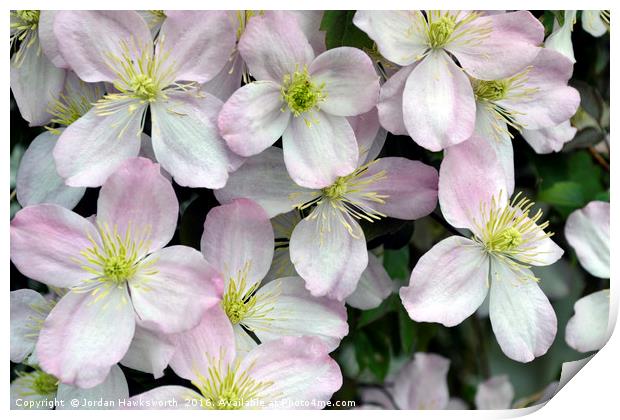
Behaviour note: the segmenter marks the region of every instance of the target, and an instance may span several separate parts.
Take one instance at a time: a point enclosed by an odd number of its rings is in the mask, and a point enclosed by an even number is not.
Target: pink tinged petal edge
[[[351,306],[363,310],[373,309],[377,307],[392,293],[394,284],[381,262],[375,255],[369,252],[368,255],[368,264],[361,276],[358,284],[353,294],[346,298],[346,303]]]
[[[165,334],[177,333],[188,330],[196,326],[209,308],[220,303],[223,286],[219,274],[208,264],[198,250],[182,245],[178,245],[165,248],[155,252],[143,260],[144,269],[139,269],[134,278],[128,281],[134,307],[141,326],[151,330]]]
[[[296,204],[308,202],[317,196],[315,191],[298,186],[289,176],[284,162],[282,148],[270,147],[263,152],[247,159],[245,163],[237,170],[231,174],[224,188],[214,191],[215,196],[220,203],[227,204],[238,198],[245,198],[253,200],[263,208],[270,218],[291,211]]]
[[[314,52],[306,37],[298,25],[296,19],[289,19],[289,15],[276,13],[269,13],[262,16],[255,16],[249,20],[245,30],[238,43],[238,48],[251,73],[256,80],[270,80],[280,84],[283,80],[284,75],[303,70],[304,66],[310,64],[314,57]]]
[[[292,10],[287,12],[294,15],[300,28],[307,38],[316,54],[319,54],[325,51],[326,47],[325,42],[326,35],[324,31],[320,30],[320,26],[323,15],[323,11],[319,10]]]
[[[544,33],[544,26],[528,11],[517,11],[508,13],[478,17],[468,24],[462,26],[462,31],[491,28],[492,32],[480,42],[467,42],[467,35],[462,36],[463,43],[448,44],[445,48],[455,55],[466,72],[477,79],[488,80],[495,80],[509,77],[517,73],[531,63],[537,54],[543,41]]]
[[[110,288],[107,295],[98,296],[98,300],[89,293],[78,293],[71,291],[62,298],[50,313],[43,326],[36,349],[38,359],[42,369],[58,378],[61,382],[83,388],[90,388],[103,382],[114,364],[120,361],[129,347],[134,334],[135,324],[135,315],[128,292],[126,287]]]
[[[425,19],[420,11],[380,11],[360,10],[355,13],[353,23],[377,43],[378,49],[385,58],[401,66],[406,66],[415,62],[428,48],[426,40],[421,32],[411,30],[415,25],[415,21],[424,23]]]
[[[179,209],[178,202],[172,185],[161,173],[159,165],[152,162],[148,159],[139,157],[127,160],[109,177],[101,188],[97,204],[97,222],[102,226],[107,226],[111,229],[117,228],[122,237],[128,232],[135,242],[146,238],[146,248],[142,250],[144,254],[160,249],[170,241],[175,232]]]
[[[176,76],[176,80],[191,81],[202,83],[209,81],[218,74],[227,63],[236,43],[236,31],[228,17],[226,11],[166,11],[166,17],[161,28],[159,38],[163,43],[158,43],[156,49],[156,56],[167,55],[167,59],[174,63]]]
[[[346,118],[354,132],[358,146],[359,154],[358,163],[358,167],[377,158],[383,148],[387,135],[387,131],[380,126],[377,109],[376,107],[365,113],[357,116]]]
[[[129,398],[129,391],[127,381],[123,372],[118,365],[114,365],[111,369],[104,382],[92,388],[84,389],[60,383],[58,386],[57,395],[58,400],[65,401],[64,405],[55,407],[58,409],[64,410],[81,409],[99,409],[95,406],[84,406],[74,407],[66,402],[78,399],[81,405],[83,401],[91,402],[95,402],[101,399],[105,402],[110,402],[117,403],[125,400]]]
[[[60,176],[64,178],[67,185],[74,186],[96,187],[101,186],[110,175],[126,160],[138,155],[140,147],[141,119],[145,109],[144,105],[129,113],[130,102],[112,115],[106,116],[97,116],[97,109],[93,108],[63,131],[58,140],[53,152],[57,170]]]
[[[126,42],[129,46],[131,55],[136,59],[141,53],[143,48],[152,49],[152,38],[148,26],[136,11],[57,11],[54,21],[54,33],[59,44],[60,52],[71,69],[75,71],[81,79],[87,82],[107,81],[112,82],[118,79],[117,73],[108,65],[110,53],[119,58],[122,54],[121,42]]]
[[[235,358],[235,337],[232,324],[221,306],[217,305],[206,311],[200,323],[194,329],[178,334],[174,337],[176,344],[175,352],[170,361],[170,366],[178,376],[194,381],[198,374],[206,375],[214,360],[220,363],[220,367],[225,369]]]
[[[237,199],[229,204],[219,206],[210,210],[205,219],[204,230],[201,240],[201,250],[206,259],[223,277],[226,283],[232,278],[240,281],[240,274],[246,271],[246,287],[249,287],[263,279],[269,270],[273,258],[274,246],[274,233],[268,216],[262,208],[256,202],[246,199]]]
[[[449,327],[457,325],[474,313],[483,302],[488,292],[489,258],[478,244],[466,238],[457,236],[453,236],[441,241],[420,258],[412,272],[409,286],[400,289],[400,297],[410,317],[416,322],[437,322]]]
[[[309,188],[323,188],[329,186],[340,176],[348,175],[356,169],[359,155],[358,147],[353,130],[345,117],[334,116],[319,111],[312,114],[312,122],[308,125],[304,116],[294,117],[283,135],[283,147],[285,164],[291,177],[298,185]]]
[[[286,109],[281,97],[280,86],[272,81],[260,81],[247,84],[236,91],[224,104],[218,117],[218,126],[222,136],[232,151],[242,156],[251,156],[260,153],[277,141],[283,134],[291,119],[291,113]]]
[[[475,402],[477,410],[501,410],[510,409],[515,395],[514,389],[507,375],[501,375],[499,376],[495,376],[479,384],[475,397]]]
[[[40,313],[39,307],[41,311],[48,307],[48,303],[44,297],[36,291],[29,289],[20,289],[10,292],[10,360],[15,363],[21,363],[29,355],[33,352],[38,338],[38,334],[33,335],[34,329],[32,326],[35,320],[42,320],[46,317],[47,313]]]
[[[403,98],[405,86],[409,76],[415,67],[415,65],[401,68],[384,83],[381,88],[379,100],[377,106],[380,121],[382,126],[391,133],[398,135],[407,135],[408,133],[405,125],[403,113]]]
[[[577,131],[577,128],[571,126],[570,119],[564,122],[552,127],[543,128],[535,130],[530,130],[524,129],[521,133],[523,137],[536,153],[541,154],[545,154],[554,152],[558,152],[563,149],[564,144],[568,142],[574,138]]]
[[[603,347],[609,338],[611,331],[608,331],[608,327],[610,307],[610,292],[608,288],[591,294],[581,298],[575,303],[574,308],[575,313],[569,320],[566,326],[565,340],[569,346],[580,352],[586,352],[599,350]]]
[[[127,409],[139,410],[144,409],[151,410],[155,409],[162,410],[176,410],[201,409],[202,396],[192,389],[181,386],[172,385],[162,386],[132,397],[128,400]]]
[[[439,151],[445,148],[463,142],[473,134],[475,119],[475,101],[471,84],[467,76],[444,51],[437,51],[429,54],[421,61],[411,73],[405,85],[403,100],[403,108],[404,122],[409,134],[417,144],[431,151]]]
[[[382,171],[386,174],[385,178],[367,185],[366,190],[375,192],[380,195],[386,195],[385,204],[369,203],[367,204],[390,217],[408,220],[418,219],[431,213],[437,205],[438,174],[436,169],[420,162],[398,157],[380,158],[376,163],[370,166],[362,179],[372,176]]]
[[[317,404],[306,407],[303,403],[300,407],[294,402],[315,400],[326,402],[342,385],[342,375],[338,364],[328,356],[328,348],[320,339],[312,337],[286,337],[259,345],[244,358],[240,366],[240,371],[247,371],[249,376],[257,382],[273,382],[266,392],[279,395],[266,402],[269,408],[321,408]]]
[[[414,354],[414,359],[407,363],[399,372],[394,380],[394,400],[400,409],[414,410],[427,409],[442,409],[446,408],[449,398],[449,393],[447,381],[447,377],[450,361],[442,356],[430,353],[418,353]]]
[[[135,333],[129,349],[120,362],[124,366],[143,372],[151,373],[156,380],[164,375],[164,371],[173,355],[175,350],[175,343],[171,336],[166,335],[149,330],[136,325]]]
[[[490,305],[489,312],[492,328],[499,344],[505,355],[514,360],[525,363],[545,354],[553,342],[557,331],[557,319],[553,308],[536,282],[532,280],[533,275],[529,269],[522,268],[517,271],[493,257],[491,263],[491,289],[489,299]]]
[[[64,180],[58,175],[52,152],[58,138],[47,130],[37,136],[28,147],[21,160],[16,174],[16,185],[17,199],[22,207],[44,203],[56,204],[71,209],[76,206],[85,193],[85,188],[76,188],[65,185]]]
[[[329,114],[341,116],[355,116],[369,111],[376,106],[379,94],[379,77],[369,56],[359,49],[350,47],[338,47],[327,51],[316,57],[309,67],[312,82],[320,86],[324,84],[323,92],[327,97],[320,105],[321,109]]]
[[[568,216],[565,226],[565,235],[568,242],[574,249],[581,265],[592,275],[601,278],[610,278],[610,204],[602,201],[593,201],[583,208],[575,211]]]
[[[233,94],[237,90],[241,87],[242,76],[245,65],[239,53],[237,52],[232,56],[219,73],[207,82],[201,85],[201,90],[210,93],[225,103]]]
[[[23,275],[51,286],[64,288],[73,286],[90,276],[75,259],[80,258],[80,252],[93,245],[88,238],[90,234],[94,240],[98,240],[99,236],[94,226],[84,218],[60,206],[48,204],[25,207],[17,213],[11,222],[11,260]]]
[[[306,288],[315,296],[325,296],[342,301],[354,292],[361,276],[368,263],[368,255],[365,239],[357,222],[350,217],[348,221],[360,236],[354,238],[337,217],[338,210],[326,207],[325,211],[333,213],[327,214],[329,229],[325,225],[321,226],[319,220],[308,217],[297,224],[290,239],[289,249],[291,260],[297,272],[306,282]],[[330,206],[328,203],[321,206]]]
[[[274,280],[261,287],[256,294],[258,302],[267,301],[274,294],[278,296],[270,306],[269,319],[252,319],[244,320],[245,324],[253,330],[261,343],[287,336],[314,336],[320,338],[327,346],[329,351],[335,350],[339,345],[342,338],[348,334],[347,313],[344,303],[324,297],[314,297],[304,286],[304,281],[299,277],[288,277]]]
[[[57,11],[55,10],[40,10],[39,27],[38,33],[41,46],[43,52],[54,65],[59,68],[66,69],[70,68],[61,53],[58,41],[54,33],[54,21]]]
[[[165,170],[171,174],[179,185],[196,188],[220,188],[224,186],[228,178],[228,172],[237,168],[241,163],[241,158],[230,151],[224,140],[220,135],[217,124],[217,118],[222,106],[221,101],[211,95],[204,93],[194,95],[186,93],[173,96],[165,103],[157,103],[151,106],[152,116],[152,136],[153,148],[157,159]]]

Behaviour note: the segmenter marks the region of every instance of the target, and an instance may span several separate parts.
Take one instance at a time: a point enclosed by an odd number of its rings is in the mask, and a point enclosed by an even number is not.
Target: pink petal
[[[166,178],[162,176],[158,165],[145,158],[135,158],[126,161],[109,177],[101,189],[97,205],[97,222],[102,226],[108,225],[112,229],[116,227],[122,236],[128,231],[132,236],[136,241],[148,234],[148,248],[144,249],[145,253],[162,248],[170,241],[175,232],[179,209],[177,199],[171,184]]]
[[[60,47],[57,39],[54,33],[54,21],[57,11],[55,10],[41,10],[38,25],[39,29],[38,30],[39,40],[43,52],[47,57],[56,67],[66,69],[70,68],[64,59],[60,51]]]
[[[173,355],[175,350],[175,345],[171,336],[167,336],[141,327],[136,325],[135,333],[129,349],[120,362],[123,365],[142,372],[151,373],[156,380],[164,375],[164,371]]]
[[[60,206],[48,204],[43,204],[24,208],[17,213],[11,222],[11,260],[20,271],[26,276],[54,287],[71,287],[90,276],[76,261],[80,256],[80,252],[93,245],[88,239],[89,235],[97,241],[99,236],[95,228],[90,222],[78,215]]]
[[[156,55],[160,56],[169,54],[166,59],[175,63],[176,80],[191,81],[202,83],[206,82],[216,76],[225,65],[236,44],[236,31],[229,20],[226,11],[173,11],[166,12],[166,18],[163,23],[160,32]]]
[[[500,376],[495,376],[479,384],[475,397],[476,408],[480,410],[503,410],[510,409],[515,395],[514,389],[507,375],[502,375]]]
[[[65,405],[58,405],[56,409],[64,410],[83,409],[93,409],[89,406],[83,406],[84,401],[91,404],[100,401],[117,403],[129,399],[129,391],[127,381],[123,372],[118,365],[114,365],[111,369],[104,382],[94,387],[86,389],[76,387],[60,383],[58,386],[56,398],[61,401],[65,401]],[[72,402],[72,400],[76,400],[80,403],[79,407],[74,407],[66,402]]]
[[[447,147],[464,141],[471,136],[474,129],[475,117],[475,104],[473,92],[469,79],[466,75],[444,51],[437,51],[429,54],[417,65],[408,78],[404,89],[403,106],[404,121],[408,132],[415,142],[428,150],[437,151]]]
[[[445,409],[448,403],[449,393],[447,381],[447,377],[450,361],[447,359],[438,355],[429,353],[415,353],[414,358],[401,369],[394,380],[394,399],[399,408],[407,410],[434,409]]]
[[[303,69],[303,65],[309,65],[314,57],[313,51],[306,37],[295,20],[284,14],[272,13],[262,16],[255,16],[250,19],[245,30],[238,44],[238,48],[251,73],[256,80],[270,80],[278,83],[282,82],[284,75],[293,73],[294,71]]]
[[[351,126],[354,132],[358,146],[359,151],[358,166],[361,166],[368,162],[377,158],[383,147],[388,133],[380,125],[376,106],[366,113],[352,117],[348,117],[347,120]]]
[[[48,310],[46,311],[50,306],[46,299],[36,291],[29,289],[21,289],[10,292],[10,360],[15,363],[20,363],[32,353],[35,347],[38,337],[38,333],[34,327],[38,320],[43,321],[47,315]]]
[[[558,152],[563,149],[564,144],[568,142],[574,138],[577,131],[577,128],[571,126],[570,120],[568,120],[555,126],[533,130],[524,129],[521,133],[523,137],[536,153],[541,154],[545,154],[553,152]]]
[[[588,295],[578,300],[574,306],[575,313],[569,320],[566,326],[566,333],[565,340],[569,346],[580,352],[586,352],[599,350],[605,345],[609,338],[611,333],[608,329],[610,306],[610,292],[608,288]]]
[[[222,101],[225,102],[231,97],[233,93],[241,87],[242,75],[245,65],[239,53],[237,52],[232,55],[219,73],[207,82],[201,85],[201,90],[210,93]]]
[[[582,209],[574,211],[567,219],[565,227],[565,236],[570,245],[574,248],[580,263],[590,274],[600,278],[610,278],[610,204],[602,201],[593,201]]]
[[[291,13],[295,17],[300,28],[306,36],[314,51],[317,54],[324,52],[326,48],[325,43],[325,39],[326,35],[324,31],[320,30],[320,26],[324,12],[320,10],[292,10],[284,12]]]
[[[489,261],[487,256],[477,244],[465,237],[453,236],[441,241],[419,259],[412,272],[409,286],[401,288],[400,297],[410,317],[417,322],[437,322],[449,327],[457,325],[474,313],[477,308],[482,304],[488,292],[488,279]]]
[[[84,388],[90,388],[103,382],[114,364],[120,361],[127,350],[134,334],[135,316],[127,288],[123,287],[111,287],[99,295],[93,296],[90,292],[79,293],[71,291],[63,297],[53,309],[43,325],[37,345],[37,356],[42,369],[58,378],[61,382]]]
[[[373,254],[369,251],[368,256],[368,264],[361,276],[358,284],[353,294],[346,298],[346,303],[351,306],[363,310],[369,310],[377,307],[391,294],[394,289],[394,284],[383,266],[381,261]]]
[[[379,100],[377,107],[380,121],[382,126],[390,132],[397,135],[407,135],[408,133],[404,122],[403,109],[403,96],[406,82],[410,74],[414,70],[415,66],[408,66],[400,69],[385,82],[381,87]]]
[[[373,62],[367,54],[356,48],[348,47],[339,47],[327,51],[316,57],[309,67],[309,71],[313,83],[320,85],[324,84],[323,93],[327,95],[326,100],[320,104],[322,110],[330,114],[341,116],[349,116],[358,115],[370,111],[377,103],[379,92],[379,77],[374,69]]]
[[[269,81],[260,81],[248,84],[237,90],[223,106],[218,118],[218,125],[221,134],[232,151],[242,156],[249,156],[258,154],[277,141],[281,137],[289,123],[291,113],[287,110],[283,110],[283,104],[279,85]]]

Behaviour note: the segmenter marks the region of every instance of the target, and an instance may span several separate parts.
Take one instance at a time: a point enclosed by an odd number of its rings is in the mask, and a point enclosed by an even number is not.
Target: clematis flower
[[[421,257],[412,272],[409,286],[400,289],[400,297],[410,317],[417,322],[437,322],[449,327],[457,325],[475,312],[489,294],[491,325],[502,351],[509,357],[520,362],[527,362],[545,353],[553,342],[557,328],[557,321],[553,308],[537,283],[537,279],[528,267],[550,265],[559,259],[564,252],[550,239],[551,233],[545,232],[549,222],[541,223],[542,211],[531,214],[532,202],[518,194],[509,203],[507,195],[512,194],[502,175],[503,169],[498,161],[489,161],[483,147],[470,147],[466,159],[460,162],[443,159],[439,184],[439,200],[444,217],[452,226],[470,230],[472,239],[455,235],[443,240]],[[448,174],[449,184],[445,182],[444,174]],[[458,146],[466,148],[470,141]],[[456,170],[461,176],[454,176]]]
[[[552,127],[529,130],[524,128],[521,132],[523,137],[534,150],[537,154],[544,154],[554,152],[558,152],[563,149],[564,144],[568,142],[574,138],[577,131],[577,129],[571,125],[570,119]]]
[[[49,107],[57,100],[62,90],[65,79],[65,70],[59,68],[49,59],[54,57],[46,47],[48,43],[53,43],[53,36],[49,29],[52,25],[54,12],[34,10],[16,10],[11,12],[10,17],[11,48],[16,50],[11,59],[10,72],[10,85],[21,115],[32,126],[41,126],[49,122],[52,117],[48,111]]]
[[[327,51],[316,57],[311,45],[296,21],[283,14],[273,13],[251,18],[238,45],[239,51],[256,82],[249,83],[234,93],[224,105],[217,121],[222,135],[233,152],[245,157],[257,155],[282,137],[285,163],[290,176],[300,185],[310,188],[321,188],[329,186],[340,176],[345,176],[354,170],[359,155],[353,130],[345,117],[359,115],[371,110],[376,105],[379,89],[379,78],[369,57],[359,49],[342,47]]]
[[[575,314],[569,320],[566,326],[566,332],[565,339],[567,344],[571,347],[580,352],[586,352],[595,351],[601,349],[610,337],[610,332],[608,328],[610,305],[610,293],[609,289],[604,289],[581,298],[575,303],[574,308]]]
[[[63,132],[54,151],[58,172],[69,186],[99,186],[127,159],[137,156],[140,148],[140,134],[144,127],[147,108],[151,113],[153,150],[162,167],[173,176],[177,183],[184,186],[213,188],[225,185],[229,170],[234,170],[242,160],[229,151],[218,133],[215,121],[222,105],[218,99],[199,90],[199,85],[213,78],[224,66],[236,39],[229,29],[230,24],[225,13],[215,11],[193,12],[171,11],[167,15],[154,46],[150,30],[145,21],[135,11],[58,11],[54,20],[54,30],[63,58],[81,79],[87,82],[107,82],[113,85],[115,92],[106,94],[92,109]]]
[[[438,151],[466,140],[473,134],[476,115],[475,95],[468,76],[480,80],[497,80],[516,75],[534,60],[544,36],[543,26],[527,11],[488,15],[477,12],[452,11],[357,11],[353,23],[370,36],[376,43],[382,56],[403,67],[383,85],[378,106],[381,123],[388,130],[396,134],[409,134],[416,143],[431,151]],[[454,62],[452,55],[458,60],[460,67]]]
[[[570,214],[566,221],[565,230],[565,235],[568,242],[574,249],[580,263],[591,275],[601,278],[610,278],[610,203],[599,201],[592,201],[585,207]]]
[[[609,30],[610,20],[610,14],[608,10],[583,10],[581,16],[581,21],[583,29],[591,35],[595,37],[600,37],[604,35]]]
[[[497,376],[494,376],[479,384],[477,390],[475,397],[475,405],[478,410],[501,410],[510,409],[515,395],[514,389],[507,375],[501,375]]]
[[[315,336],[323,340],[330,351],[334,350],[348,331],[346,310],[343,303],[323,297],[314,297],[304,287],[304,281],[296,274],[289,277],[278,278],[269,282],[263,281],[271,265],[274,251],[274,236],[268,216],[258,204],[246,199],[236,199],[229,204],[213,208],[206,217],[201,244],[202,253],[207,261],[224,281],[224,290],[221,305],[235,332],[238,353],[246,352],[257,346],[249,332],[250,330],[262,343],[288,336]],[[196,328],[176,336],[177,348],[199,346],[213,324],[207,313]],[[175,366],[174,357],[171,366]]]
[[[270,218],[297,209],[309,213],[294,229],[290,238],[289,249],[292,262],[298,274],[305,280],[307,289],[315,296],[324,296],[343,301],[355,291],[360,277],[368,265],[368,255],[364,234],[358,221],[372,222],[388,216],[408,220],[420,218],[430,213],[436,205],[437,171],[433,168],[420,162],[397,157],[391,157],[375,160],[376,155],[366,154],[365,158],[352,173],[337,178],[333,184],[321,189],[310,189],[301,187],[288,177],[282,150],[272,146],[260,154],[252,157],[231,176],[226,186],[214,193],[221,203],[227,203],[236,198],[249,198],[261,205]],[[375,138],[364,133],[372,124],[364,124],[359,127],[359,138]],[[380,151],[370,147],[360,147],[361,150]]]
[[[179,386],[163,386],[130,398],[130,407],[138,409],[158,406],[158,402],[175,400],[178,404],[170,408],[191,409],[300,409],[320,408],[342,385],[342,376],[337,363],[329,357],[327,347],[321,339],[309,337],[286,337],[258,345],[247,354],[239,355],[235,350],[235,334],[228,318],[220,306],[209,309],[210,328],[204,329],[205,337],[198,345],[185,347],[175,357],[171,365],[179,376],[190,380],[197,390]]]
[[[99,195],[96,219],[90,221],[62,207],[46,204],[26,207],[17,213],[11,223],[11,260],[24,275],[49,286],[69,289],[47,316],[40,333],[36,348],[36,355],[42,369],[65,383],[84,388],[92,387],[103,382],[112,366],[121,360],[126,353],[134,336],[136,323],[145,328],[166,334],[173,334],[192,328],[199,323],[205,311],[220,301],[221,281],[199,252],[184,246],[164,247],[174,234],[179,206],[170,182],[161,175],[159,166],[144,158],[127,160],[104,184]]]

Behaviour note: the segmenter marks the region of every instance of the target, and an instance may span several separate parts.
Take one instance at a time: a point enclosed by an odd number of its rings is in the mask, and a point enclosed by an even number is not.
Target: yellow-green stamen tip
[[[319,103],[325,100],[326,96],[323,92],[324,84],[318,85],[312,82],[306,66],[302,71],[296,71],[291,74],[284,75],[281,92],[282,100],[287,104],[289,109],[296,117],[317,107]]]
[[[492,101],[490,102],[501,100],[506,97],[510,87],[508,81],[502,80],[497,80],[495,81],[476,81],[474,84],[474,93],[477,100],[482,101]]]
[[[33,29],[38,25],[40,14],[40,10],[18,10],[13,13],[20,21],[20,26],[29,26]]]
[[[495,235],[493,237],[489,243],[488,246],[490,250],[502,252],[516,249],[522,242],[522,236],[520,232],[514,227],[509,227],[504,230],[499,232]]]
[[[148,101],[152,101],[157,98],[158,93],[160,89],[154,79],[148,75],[144,74],[136,74],[130,81],[130,88],[133,92],[134,96],[140,99]]]
[[[335,200],[339,199],[345,195],[347,191],[347,187],[348,177],[340,177],[331,185],[323,189],[322,190],[323,195],[331,199]]]
[[[456,17],[451,15],[443,15],[437,20],[429,21],[428,34],[428,40],[431,48],[441,48],[447,44],[456,27]]]
[[[47,395],[55,393],[57,390],[58,384],[58,380],[53,376],[42,371],[38,371],[38,375],[34,379],[32,387],[34,391],[41,395]]]

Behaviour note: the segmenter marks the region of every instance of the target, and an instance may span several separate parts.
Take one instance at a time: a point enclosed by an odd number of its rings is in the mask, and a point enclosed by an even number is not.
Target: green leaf
[[[357,362],[362,370],[366,368],[381,382],[385,379],[389,369],[391,351],[388,337],[378,332],[369,332],[359,331],[354,338],[354,342]]]
[[[398,296],[392,295],[385,300],[376,308],[368,310],[362,312],[356,324],[358,329],[378,320],[390,312],[396,311],[399,306]]]
[[[591,156],[585,151],[579,151],[570,155],[567,162],[568,168],[568,176],[569,180],[580,184],[584,195],[584,200],[587,202],[593,200],[596,195],[604,190],[601,180],[602,170],[593,160]]]
[[[414,349],[415,327],[415,323],[411,319],[405,309],[401,305],[398,312],[399,330],[400,340],[401,346],[403,353],[407,354],[411,354]]]
[[[320,29],[326,32],[326,36],[325,40],[327,49],[345,46],[350,46],[362,49],[368,49],[372,48],[373,43],[368,36],[354,25],[352,21],[355,11],[336,10],[334,11],[325,11],[321,22]]]
[[[596,195],[594,199],[599,201],[603,201],[610,202],[610,191],[601,191]]]
[[[396,279],[405,280],[410,276],[409,265],[409,248],[406,246],[397,250],[393,250],[385,249],[383,257],[383,264],[391,278]]]
[[[582,185],[573,181],[556,182],[553,186],[540,192],[538,196],[538,200],[556,206],[578,208],[584,205],[585,203],[584,193]]]

